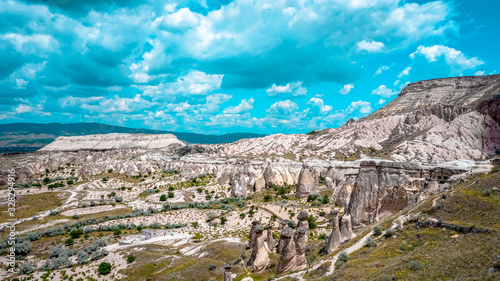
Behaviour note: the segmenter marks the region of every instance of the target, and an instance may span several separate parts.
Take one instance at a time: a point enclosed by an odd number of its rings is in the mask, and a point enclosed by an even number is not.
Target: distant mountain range
[[[60,136],[73,136],[97,134],[120,133],[132,133],[136,134],[140,133],[149,134],[174,134],[178,139],[188,143],[210,144],[234,142],[241,139],[263,137],[263,134],[245,133],[234,133],[219,135],[209,135],[193,133],[143,129],[139,129],[95,123],[73,123],[69,124],[51,123],[44,124],[32,123],[12,123],[8,124],[0,124],[0,153],[11,152],[19,152],[33,150],[40,148],[52,142],[56,138]]]

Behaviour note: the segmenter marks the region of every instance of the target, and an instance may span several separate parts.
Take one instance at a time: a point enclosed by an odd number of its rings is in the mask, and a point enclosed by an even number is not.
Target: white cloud
[[[359,100],[361,101],[353,102],[347,107],[346,112],[347,113],[349,114],[354,113],[357,111],[359,111],[359,113],[364,114],[370,113],[372,110],[370,102],[363,101]]]
[[[385,85],[381,85],[376,89],[371,91],[373,95],[378,95],[382,97],[387,98],[394,95],[398,94],[398,92],[391,89],[388,89]]]
[[[342,89],[338,92],[343,95],[347,95],[354,87],[354,85],[352,84],[346,84],[348,85],[344,85]]]
[[[313,106],[318,108],[320,113],[326,113],[332,110],[332,106],[328,105],[324,105],[324,101],[323,100],[319,98],[313,97],[307,103],[312,105]]]
[[[481,76],[485,75],[485,71],[477,71],[477,73],[476,71],[474,75],[477,76]]]
[[[378,105],[382,105],[382,104],[386,103],[386,100],[382,99],[380,99],[377,103]]]
[[[162,25],[167,28],[172,29],[182,29],[191,28],[195,27],[199,25],[201,21],[202,15],[190,11],[189,8],[183,8],[178,11],[174,13],[170,13],[165,16],[162,21]]]
[[[288,115],[294,112],[298,109],[298,107],[296,103],[289,100],[284,100],[286,101],[279,101],[275,103],[268,109],[266,111],[272,114],[281,115]]]
[[[460,73],[465,70],[472,69],[485,63],[475,57],[469,58],[464,54],[460,51],[450,47],[441,45],[436,45],[428,47],[419,46],[416,51],[409,55],[413,60],[418,56],[423,56],[430,62],[436,62],[438,59],[443,57],[446,63],[450,66],[457,68]]]
[[[252,98],[247,99],[243,99],[240,103],[239,105],[235,106],[227,107],[229,108],[224,109],[223,113],[226,114],[236,114],[245,113],[253,109],[253,104],[255,100]]]
[[[0,40],[6,42],[14,47],[16,51],[26,55],[31,54],[41,55],[42,56],[51,53],[59,53],[59,42],[54,38],[50,35],[42,34],[24,35],[16,33],[8,33],[6,34],[0,35]]]
[[[387,66],[381,66],[381,68],[380,66],[374,74],[374,76],[380,75],[383,71],[387,70],[390,68]]]
[[[207,74],[197,70],[193,70],[185,75],[177,78],[175,82],[166,83],[162,83],[157,86],[145,86],[143,94],[147,96],[153,96],[156,98],[160,98],[169,96],[184,95],[207,95],[214,91],[219,89],[222,82],[223,75],[215,74]]]
[[[280,96],[284,94],[289,94],[289,93],[293,96],[299,96],[306,95],[308,90],[304,87],[302,87],[302,82],[300,81],[296,81],[298,82],[290,83],[285,84],[287,85],[282,86],[274,84],[269,88],[265,90],[268,94],[268,96]]]
[[[364,40],[359,42],[358,41],[357,48],[358,46],[358,50],[370,52],[379,52],[384,48],[384,44],[381,42],[374,41],[368,42]]]
[[[401,77],[405,76],[409,75],[409,73],[412,68],[410,67],[406,67],[408,68],[405,68],[402,72],[398,74],[398,78],[403,78]]]

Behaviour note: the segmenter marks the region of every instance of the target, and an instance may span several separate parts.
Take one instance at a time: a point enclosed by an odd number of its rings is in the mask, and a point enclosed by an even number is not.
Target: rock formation
[[[264,244],[264,235],[263,233],[264,229],[262,225],[258,224],[254,229],[255,235],[255,240],[253,245],[252,254],[253,259],[252,262],[253,272],[263,272],[270,260],[268,254],[268,252]]]
[[[308,212],[305,210],[301,210],[297,216],[298,221],[297,225],[297,229],[299,227],[304,227],[308,232],[309,228],[309,225],[307,220],[308,216]]]
[[[307,245],[308,239],[308,230],[306,227],[302,226],[298,227],[293,239],[295,244],[296,252],[296,257],[295,266],[292,270],[299,270],[303,269],[307,267],[307,259],[305,253],[305,249]]]
[[[82,136],[60,137],[55,139],[55,141],[39,150],[44,151],[67,151],[90,150],[130,149],[154,149],[165,148],[171,146],[184,146],[184,143],[171,134],[128,134],[113,133],[109,134],[90,135]]]
[[[317,194],[318,179],[318,175],[308,166],[304,164],[301,171],[300,172],[297,185],[296,193],[296,197],[299,198],[306,198],[310,195]]]
[[[223,267],[225,271],[224,272],[224,281],[230,281],[234,280],[232,278],[232,274],[230,270],[231,270],[232,266],[229,264],[225,264],[224,267]]]
[[[255,221],[252,221],[252,224],[249,235],[249,242],[248,247],[251,249],[253,249],[253,246],[255,242],[255,229],[259,224],[260,226],[261,222],[257,220],[253,220]]]
[[[272,229],[272,225],[269,225],[267,229],[266,236],[267,237],[266,242],[271,253],[275,251],[275,242],[273,236]]]
[[[331,210],[332,218],[332,231],[330,236],[327,242],[325,247],[325,251],[327,254],[331,253],[337,249],[340,245],[341,239],[341,235],[339,226],[338,215],[338,210]]]
[[[351,219],[351,215],[349,214],[344,214],[341,219],[340,225],[341,243],[342,243],[351,239],[354,237],[352,230]]]
[[[285,227],[281,234],[281,243],[283,243],[283,247],[282,247],[280,259],[277,270],[277,274],[280,274],[284,272],[292,270],[296,265],[296,259],[295,261],[296,253],[296,249],[294,240],[292,239],[293,235],[293,230],[289,227]]]

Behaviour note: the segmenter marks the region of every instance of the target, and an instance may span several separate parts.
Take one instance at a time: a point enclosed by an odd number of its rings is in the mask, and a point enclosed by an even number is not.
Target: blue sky
[[[497,74],[499,70],[500,36],[498,29],[500,2],[491,0],[419,1],[384,0],[250,1],[211,0],[189,1],[134,1],[19,0],[0,2],[0,123],[25,122],[49,123],[96,122],[130,127],[217,134],[234,132],[277,133],[303,133],[311,130],[340,126],[350,118],[359,119],[393,100],[405,85],[419,80],[454,76]]]

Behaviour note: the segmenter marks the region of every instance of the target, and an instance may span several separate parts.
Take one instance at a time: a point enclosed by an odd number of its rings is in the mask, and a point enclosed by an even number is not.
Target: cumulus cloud
[[[357,44],[358,50],[374,53],[375,52],[380,52],[384,47],[384,43],[375,41],[368,42],[364,40],[357,43],[359,44]]]
[[[362,114],[366,114],[371,112],[372,111],[371,104],[370,102],[359,100],[361,101],[352,102],[348,107],[345,112],[349,114],[353,113],[358,112]]]
[[[443,58],[446,63],[450,66],[458,69],[459,72],[470,69],[473,69],[478,66],[484,64],[484,62],[475,57],[470,58],[460,51],[450,47],[441,45],[428,46],[430,47],[423,46],[419,46],[416,51],[409,55],[413,59],[419,56],[423,56],[429,62],[435,62],[439,60],[437,59]]]
[[[343,95],[347,95],[354,87],[354,85],[352,84],[347,84],[345,85],[344,85],[342,89],[338,92]]]
[[[332,106],[328,105],[325,105],[323,100],[319,98],[315,97],[312,97],[307,103],[313,106],[314,107],[318,108],[320,113],[326,113],[332,110]]]
[[[284,100],[286,101],[279,101],[273,104],[268,110],[266,111],[272,114],[279,115],[288,115],[295,112],[298,108],[298,106],[295,102],[288,100]]]
[[[232,106],[225,109],[224,109],[223,113],[226,114],[236,114],[245,113],[253,109],[253,104],[255,100],[252,98],[247,99],[243,99],[240,104],[236,106]]]
[[[305,95],[307,94],[307,90],[306,88],[302,86],[302,82],[300,81],[296,81],[298,82],[288,83],[285,85],[281,86],[274,84],[269,88],[265,90],[268,94],[268,96],[281,96],[284,94],[290,94],[293,96],[300,96]]]
[[[387,102],[386,101],[385,99],[380,99],[377,103],[379,105],[381,105]]]
[[[372,95],[378,95],[382,97],[387,98],[392,96],[398,94],[398,92],[388,88],[384,85],[380,85],[377,89],[372,90]]]

